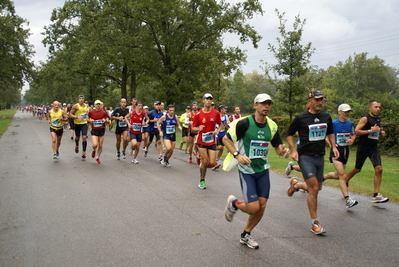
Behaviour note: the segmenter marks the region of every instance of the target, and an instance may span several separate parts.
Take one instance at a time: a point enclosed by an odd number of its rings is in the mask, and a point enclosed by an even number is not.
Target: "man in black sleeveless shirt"
[[[383,170],[381,161],[380,152],[378,149],[378,142],[379,136],[385,137],[386,133],[383,130],[380,124],[380,117],[378,116],[381,110],[381,102],[374,100],[368,104],[369,113],[365,116],[361,118],[355,130],[357,136],[359,136],[355,167],[351,170],[349,172],[347,176],[347,183],[356,174],[360,172],[366,159],[369,158],[375,170],[374,181],[374,193],[372,202],[377,203],[384,203],[390,200],[379,193],[382,179],[382,174]]]

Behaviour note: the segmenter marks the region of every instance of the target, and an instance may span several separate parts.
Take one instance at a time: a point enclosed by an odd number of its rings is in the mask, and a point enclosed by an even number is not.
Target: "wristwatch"
[[[234,158],[239,154],[238,150],[237,152],[236,150],[233,154]]]

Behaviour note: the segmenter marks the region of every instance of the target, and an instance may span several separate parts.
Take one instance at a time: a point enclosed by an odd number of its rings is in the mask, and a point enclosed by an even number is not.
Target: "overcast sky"
[[[399,69],[399,0],[281,0],[277,1],[267,0],[261,0],[264,12],[263,16],[258,15],[250,22],[263,37],[258,49],[254,49],[251,44],[240,44],[236,36],[225,36],[225,44],[232,46],[238,45],[247,51],[248,63],[241,68],[246,73],[256,70],[260,72],[261,60],[274,64],[276,61],[267,48],[268,43],[276,44],[276,37],[279,37],[279,21],[273,9],[277,8],[286,13],[287,29],[291,29],[295,16],[299,14],[301,18],[307,20],[302,40],[303,45],[310,42],[316,50],[311,59],[311,64],[324,68],[335,65],[339,61],[343,61],[355,53],[368,52],[370,57],[377,56],[385,61],[385,63]],[[34,60],[36,64],[47,59],[47,50],[40,41],[45,37],[39,33],[44,32],[43,27],[50,24],[50,17],[53,9],[64,4],[65,0],[14,0],[16,13],[30,22],[29,27],[31,31],[30,43],[35,47],[36,54]],[[232,3],[243,2],[239,0],[225,0]]]

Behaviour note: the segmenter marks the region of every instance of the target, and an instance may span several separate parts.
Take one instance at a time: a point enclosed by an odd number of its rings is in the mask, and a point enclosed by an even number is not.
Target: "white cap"
[[[203,99],[210,98],[212,98],[213,100],[213,98],[212,94],[208,93],[205,93],[203,97]]]
[[[143,109],[148,109],[149,107],[148,106],[144,106]]]
[[[260,103],[264,102],[268,100],[272,102],[273,104],[273,101],[269,95],[265,93],[261,93],[263,94],[259,94],[255,97],[254,102],[255,103]]]
[[[346,104],[342,104],[338,107],[338,111],[342,111],[346,112],[348,111],[352,111],[351,107],[349,106],[351,105]]]

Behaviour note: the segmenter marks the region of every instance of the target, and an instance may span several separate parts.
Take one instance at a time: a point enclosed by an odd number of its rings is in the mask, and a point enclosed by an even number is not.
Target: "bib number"
[[[378,140],[379,138],[379,136],[380,132],[376,132],[374,133],[370,133],[368,134],[368,138],[371,139]]]
[[[54,119],[56,120],[51,120],[51,126],[56,127],[61,126],[61,121],[58,119]]]
[[[167,125],[166,128],[166,134],[174,134],[175,132],[175,125]]]
[[[96,120],[94,121],[93,122],[93,126],[97,128],[98,127],[102,127],[103,123],[103,121],[101,120]]]
[[[141,124],[139,123],[133,123],[132,126],[133,131],[141,131]]]
[[[319,124],[313,124],[308,126],[309,128],[309,141],[320,141],[325,139],[327,130],[327,125],[326,123],[323,123]]]
[[[202,136],[202,142],[205,143],[212,143],[214,141],[214,137],[213,132],[209,132],[207,133],[203,133]]]
[[[127,125],[126,121],[122,120],[119,120],[118,122],[118,126],[121,127],[127,127]]]
[[[347,140],[351,139],[350,138],[350,134],[348,133],[337,133],[336,136],[336,142],[338,146],[347,146]]]
[[[87,114],[82,114],[80,115],[83,121],[87,120]]]
[[[250,144],[249,157],[250,159],[254,159],[258,158],[267,159],[268,150],[269,142],[264,141],[252,140]]]

